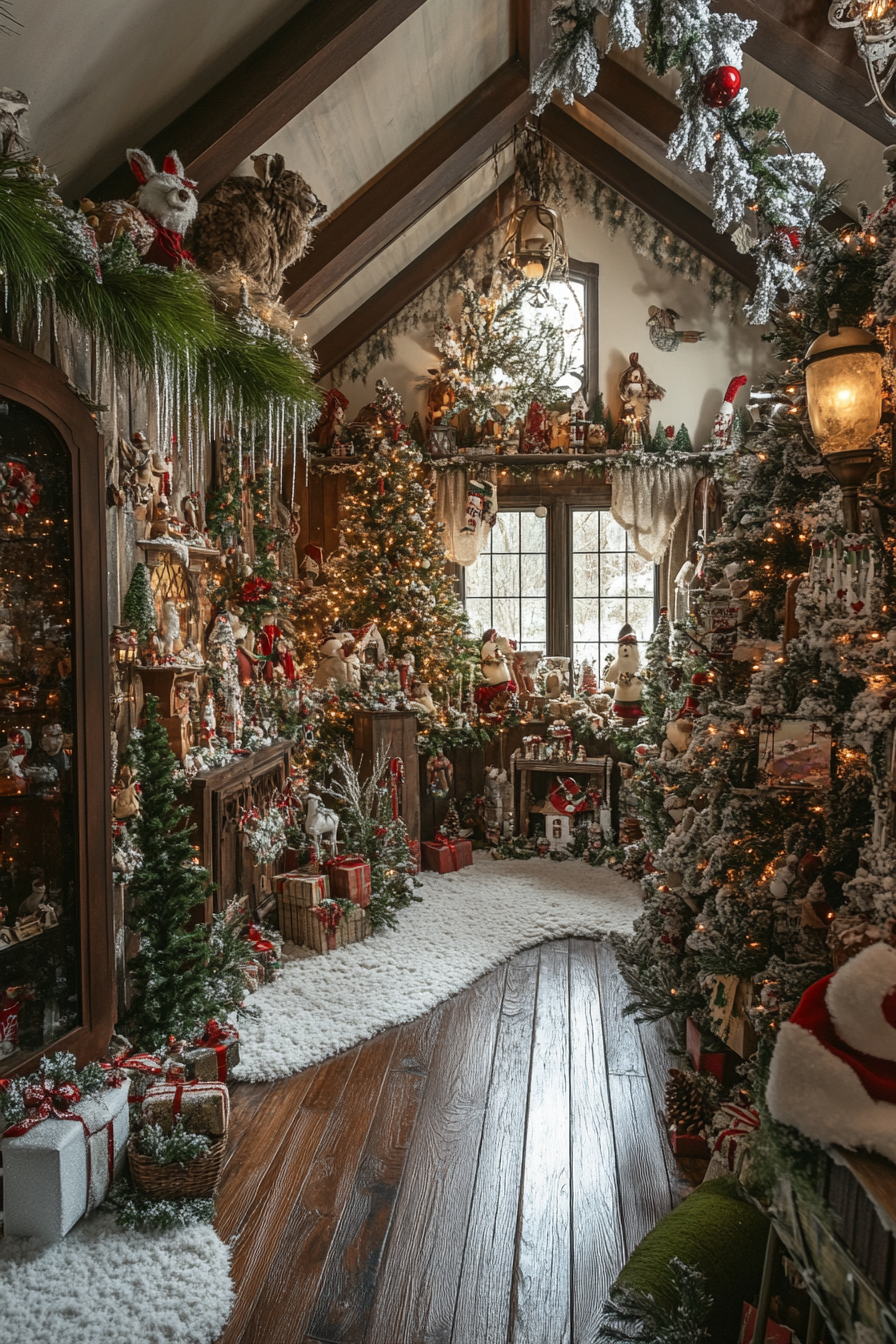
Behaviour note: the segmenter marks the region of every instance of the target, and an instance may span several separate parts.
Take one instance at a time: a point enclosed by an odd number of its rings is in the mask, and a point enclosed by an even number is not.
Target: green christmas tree
[[[688,431],[686,426],[682,423],[671,444],[671,450],[675,452],[689,453],[693,451],[693,445]]]
[[[647,451],[660,455],[664,455],[668,450],[670,446],[670,441],[667,435],[665,426],[660,422],[657,426],[652,439],[647,446]]]
[[[141,787],[141,811],[131,824],[144,858],[129,885],[133,906],[129,921],[131,930],[139,935],[141,947],[129,966],[137,993],[124,1027],[133,1041],[143,1049],[157,1049],[169,1036],[190,1037],[210,1014],[210,1005],[207,938],[204,925],[186,929],[191,916],[204,902],[208,884],[208,872],[193,862],[192,829],[184,824],[190,810],[177,802],[180,789],[175,776],[176,761],[157,713],[158,699],[151,695],[146,698],[145,730],[131,739],[130,758]]]
[[[672,633],[666,608],[661,608],[659,620],[646,646],[644,663],[639,674],[642,681],[642,693],[641,702],[644,717],[639,721],[638,729],[643,738],[646,734],[655,745],[662,745],[668,713],[681,707],[684,696],[672,690],[670,649]]]
[[[156,611],[149,570],[143,562],[137,562],[122,607],[122,622],[130,628],[137,630],[141,645],[147,644],[156,629]]]
[[[431,495],[421,481],[420,452],[403,431],[396,441],[379,440],[360,464],[340,502],[339,526],[345,545],[327,560],[328,583],[309,593],[295,621],[302,652],[313,655],[324,632],[340,621],[343,629],[356,629],[375,621],[393,658],[413,653],[417,675],[428,683],[436,699],[450,688],[451,679],[480,661],[478,647],[471,639],[465,613],[457,597],[454,578],[449,572]]]

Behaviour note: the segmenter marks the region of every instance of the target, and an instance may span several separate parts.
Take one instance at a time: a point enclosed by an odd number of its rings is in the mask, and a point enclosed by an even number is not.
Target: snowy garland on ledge
[[[602,54],[593,37],[593,25],[600,14],[609,17],[607,48],[633,49],[643,45],[647,67],[660,78],[673,68],[682,76],[676,97],[682,107],[682,118],[669,143],[668,158],[682,160],[692,172],[712,172],[715,228],[722,233],[733,227],[737,249],[754,256],[760,277],[756,293],[744,310],[753,324],[768,321],[778,288],[793,283],[802,236],[829,214],[837,194],[824,183],[825,166],[815,153],[793,153],[777,126],[778,114],[774,108],[751,109],[740,76],[744,46],[757,25],[734,14],[712,14],[708,0],[560,0],[551,15],[555,34],[549,55],[535,74],[531,86],[541,112],[556,89],[568,104],[590,93],[596,85]]]

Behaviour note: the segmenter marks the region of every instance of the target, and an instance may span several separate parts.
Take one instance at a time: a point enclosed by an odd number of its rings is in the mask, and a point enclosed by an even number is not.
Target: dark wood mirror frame
[[[54,428],[72,455],[72,530],[74,565],[73,605],[75,633],[73,660],[76,671],[74,712],[78,743],[83,744],[74,761],[78,832],[81,965],[81,1024],[46,1047],[16,1062],[9,1073],[29,1072],[40,1055],[69,1049],[77,1056],[79,1066],[105,1054],[115,1022],[114,928],[112,915],[109,717],[109,628],[106,591],[105,484],[103,444],[91,415],[67,384],[64,372],[0,339],[0,398],[20,403],[42,417]]]

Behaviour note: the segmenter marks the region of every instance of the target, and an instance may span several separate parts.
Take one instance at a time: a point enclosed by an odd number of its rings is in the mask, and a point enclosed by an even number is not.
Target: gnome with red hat
[[[711,436],[710,448],[714,450],[722,450],[730,447],[733,425],[733,403],[738,392],[748,381],[746,375],[740,375],[730,380],[723,402],[715,419]]]
[[[790,1020],[781,1026],[771,1064],[766,1099],[771,1116],[819,1143],[839,1145],[849,1149],[863,1148],[896,1160],[896,947],[877,942],[861,951],[831,975],[809,986]]]

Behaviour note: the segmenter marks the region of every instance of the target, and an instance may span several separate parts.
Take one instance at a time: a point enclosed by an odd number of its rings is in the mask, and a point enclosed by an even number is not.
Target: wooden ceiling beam
[[[186,175],[197,180],[204,195],[289,122],[419,8],[426,0],[311,0],[217,84],[142,146],[157,162],[174,148],[185,165]],[[89,193],[93,199],[104,200],[130,196],[135,186],[129,168],[123,164]]]
[[[511,0],[511,46],[532,76],[549,52],[551,39],[550,15],[553,7],[553,0]]]
[[[709,218],[601,138],[593,131],[553,104],[546,108],[541,120],[543,134],[558,148],[697,250],[715,264],[752,289],[756,282],[755,266],[750,258],[739,253],[726,235],[716,232]]]
[[[287,272],[281,299],[296,315],[305,315],[378,251],[382,250],[437,203],[492,146],[509,134],[532,105],[526,68],[515,58],[505,63],[420,141],[405,152],[343,208],[321,226],[311,251]]]
[[[493,192],[397,275],[317,343],[316,350],[321,378],[327,374],[421,293],[461,257],[466,250],[477,245],[510,215],[514,200],[512,174]]]
[[[896,129],[887,120],[880,106],[872,98],[872,89],[857,54],[852,34],[831,29],[827,23],[828,4],[815,3],[807,7],[806,0],[737,0],[736,10],[740,17],[757,21],[757,30],[744,48],[749,55],[827,108],[886,146],[896,140]]]

